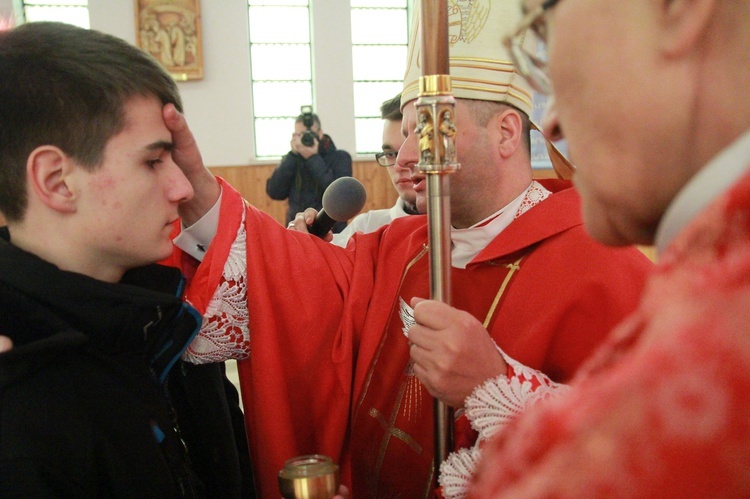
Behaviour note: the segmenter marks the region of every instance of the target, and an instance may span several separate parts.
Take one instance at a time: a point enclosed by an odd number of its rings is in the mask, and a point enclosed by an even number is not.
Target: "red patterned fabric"
[[[566,396],[534,408],[506,428],[486,446],[471,497],[750,497],[750,260],[750,174],[697,217],[668,248],[646,288],[639,309],[615,330],[608,342],[585,367]]]

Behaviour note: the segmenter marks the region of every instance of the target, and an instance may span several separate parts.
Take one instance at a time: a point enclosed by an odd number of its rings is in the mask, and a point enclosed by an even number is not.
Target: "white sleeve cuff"
[[[215,236],[218,227],[222,194],[221,192],[220,195],[214,206],[197,221],[189,227],[182,227],[180,234],[172,241],[176,246],[201,262],[212,241]]]

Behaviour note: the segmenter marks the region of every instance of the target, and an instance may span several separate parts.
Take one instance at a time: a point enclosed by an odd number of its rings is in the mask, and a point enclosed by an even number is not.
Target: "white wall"
[[[253,164],[253,143],[252,102],[250,79],[247,0],[200,0],[204,67],[202,80],[178,82],[187,118],[200,146],[205,163],[209,166],[228,166]],[[355,150],[354,118],[349,0],[313,0],[314,48],[320,55],[314,55],[315,104],[326,131],[333,137],[338,147],[351,152]],[[91,28],[107,32],[135,44],[135,0],[88,0]],[[11,13],[13,0],[0,0],[0,14]]]
[[[186,116],[201,149],[205,163],[210,166],[244,165],[253,162],[252,106],[250,81],[247,8],[246,0],[201,0],[201,9],[203,52],[203,79],[178,83],[182,97]],[[113,34],[135,44],[136,40],[135,19],[135,2],[131,0],[89,0],[89,7],[91,28]]]

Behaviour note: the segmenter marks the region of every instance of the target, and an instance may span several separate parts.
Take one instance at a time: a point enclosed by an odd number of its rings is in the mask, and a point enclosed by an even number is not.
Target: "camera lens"
[[[300,141],[301,139],[301,142],[304,146],[309,147],[313,146],[315,142],[315,135],[312,131],[308,130],[306,130],[302,135]]]

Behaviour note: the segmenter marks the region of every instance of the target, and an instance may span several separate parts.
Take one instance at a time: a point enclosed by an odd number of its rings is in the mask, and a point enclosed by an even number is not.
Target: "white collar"
[[[529,190],[533,183],[516,198],[496,212],[468,228],[462,229],[452,228],[451,233],[452,248],[451,255],[451,266],[458,268],[466,268],[466,265],[513,221]]]
[[[748,130],[729,146],[723,150],[704,166],[678,193],[668,207],[660,222],[656,232],[655,243],[658,253],[661,254],[683,228],[687,226],[692,219],[708,205],[731,187],[750,167],[750,130]]]

